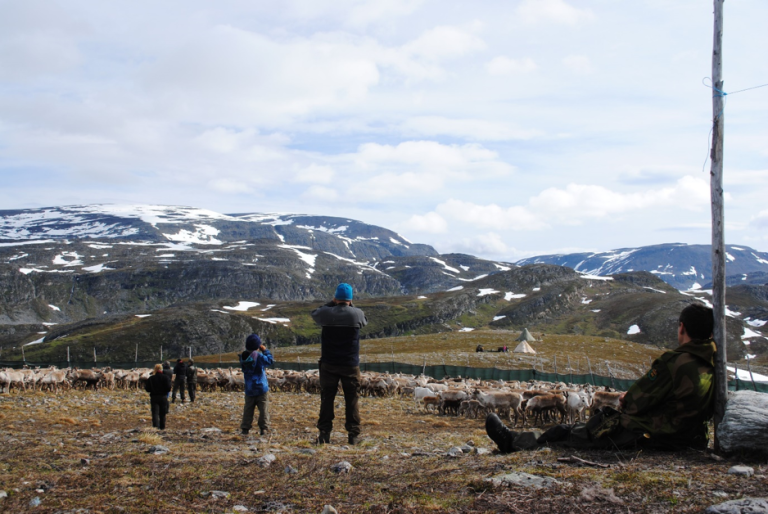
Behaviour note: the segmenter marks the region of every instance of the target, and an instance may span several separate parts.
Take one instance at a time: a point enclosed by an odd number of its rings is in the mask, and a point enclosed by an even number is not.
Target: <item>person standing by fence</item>
[[[161,430],[165,430],[166,420],[166,416],[168,409],[168,394],[171,390],[171,379],[163,371],[163,366],[157,363],[154,368],[154,372],[145,383],[145,389],[150,395],[150,401],[152,420],[152,426]]]
[[[197,369],[194,365],[194,361],[191,357],[188,361],[186,368],[186,378],[187,388],[191,404],[194,403],[196,397],[197,381]]]
[[[185,401],[186,377],[186,366],[182,359],[178,359],[174,371],[175,378],[174,379],[172,395],[172,403],[175,403],[177,390],[179,392],[182,405]]]
[[[361,379],[359,363],[359,330],[368,323],[363,311],[352,306],[353,290],[349,284],[343,283],[337,287],[334,300],[312,311],[311,315],[314,321],[322,327],[321,340],[321,356],[319,364],[321,395],[320,413],[317,425],[319,432],[317,444],[329,443],[335,415],[334,406],[339,382],[341,382],[345,400],[346,428],[348,435],[348,444],[358,444],[361,431],[361,424],[358,401],[358,390]]]
[[[273,356],[262,342],[257,334],[250,334],[246,340],[246,350],[240,356],[241,367],[244,374],[245,392],[245,400],[242,419],[240,427],[242,435],[247,435],[252,427],[255,408],[259,410],[258,424],[261,436],[267,434],[270,427],[269,404],[269,388],[265,368],[274,364]]]

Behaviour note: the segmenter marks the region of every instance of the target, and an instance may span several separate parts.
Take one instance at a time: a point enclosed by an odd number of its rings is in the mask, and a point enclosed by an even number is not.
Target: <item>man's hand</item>
[[[619,403],[622,409],[626,408],[625,407],[626,397],[626,392],[625,392],[621,394],[619,398]]]
[[[265,345],[263,343],[259,348],[259,350],[263,352],[264,351],[267,349]]]

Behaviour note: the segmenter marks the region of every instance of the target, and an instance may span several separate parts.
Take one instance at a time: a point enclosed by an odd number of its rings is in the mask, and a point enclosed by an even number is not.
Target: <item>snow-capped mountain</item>
[[[580,272],[595,275],[607,275],[636,271],[648,271],[679,290],[701,289],[711,287],[711,245],[691,245],[675,243],[649,246],[637,248],[625,248],[599,253],[579,253],[560,255],[548,255],[529,258],[517,262],[519,266],[536,263],[546,263],[566,266]],[[765,275],[768,271],[768,253],[762,253],[745,246],[726,245],[726,271],[729,286],[743,284],[762,284],[766,282]]]
[[[282,243],[326,247],[330,250],[341,250],[340,255],[349,258],[394,255],[438,255],[429,245],[414,245],[398,234],[387,229],[344,218],[287,214],[222,214],[208,210],[188,207],[143,205],[87,205],[10,211],[0,211],[0,243],[27,241],[100,239],[182,243],[215,247],[240,240],[267,239],[278,240]]]
[[[226,299],[255,298],[283,301],[310,300],[327,297],[339,282],[349,282],[361,296],[390,296],[441,291],[512,268],[510,263],[498,263],[464,255],[439,255],[431,246],[412,243],[391,230],[346,218],[288,214],[224,214],[187,207],[90,205],[0,212],[0,285],[6,293],[0,301],[0,323],[15,324],[47,320],[51,316],[74,320],[114,313],[161,308],[175,303]]]

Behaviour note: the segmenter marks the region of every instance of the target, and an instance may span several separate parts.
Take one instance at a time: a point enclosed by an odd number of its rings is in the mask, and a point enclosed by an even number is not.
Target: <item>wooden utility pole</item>
[[[727,372],[726,368],[727,358],[725,304],[725,270],[724,211],[722,183],[724,144],[724,98],[722,72],[723,0],[714,0],[714,31],[712,65],[713,103],[713,118],[710,183],[711,191],[712,226],[712,275],[713,285],[712,300],[714,315],[714,326],[713,337],[717,345],[715,365],[715,403],[714,414],[715,436],[714,444],[715,450],[719,451],[719,442],[717,436],[717,429],[724,415],[727,398]]]

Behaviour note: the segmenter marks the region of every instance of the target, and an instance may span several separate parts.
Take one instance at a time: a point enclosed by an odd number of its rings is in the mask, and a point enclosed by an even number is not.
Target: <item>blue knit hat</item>
[[[338,300],[347,301],[351,301],[353,298],[353,289],[349,284],[345,283],[341,283],[337,287],[334,298]]]
[[[247,337],[245,345],[247,350],[251,352],[258,350],[262,344],[262,342],[260,338],[257,334],[253,333]]]

